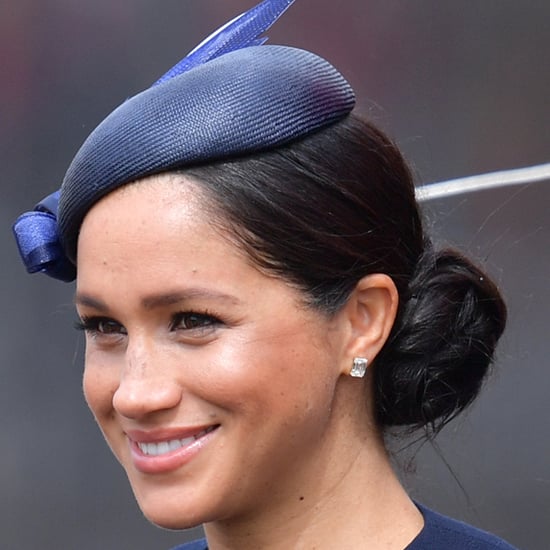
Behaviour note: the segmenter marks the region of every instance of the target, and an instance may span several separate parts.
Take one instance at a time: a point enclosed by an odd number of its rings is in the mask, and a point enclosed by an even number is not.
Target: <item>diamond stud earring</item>
[[[356,357],[353,361],[353,365],[351,369],[349,374],[353,377],[360,378],[364,377],[367,368],[368,360],[362,357]]]

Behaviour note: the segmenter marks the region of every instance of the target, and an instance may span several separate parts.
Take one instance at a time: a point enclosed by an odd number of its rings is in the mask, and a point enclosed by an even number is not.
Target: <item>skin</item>
[[[346,305],[332,317],[305,306],[302,294],[286,282],[259,271],[225,233],[211,223],[198,185],[182,177],[162,174],[112,192],[91,209],[82,225],[78,247],[76,306],[87,331],[84,388],[86,399],[111,449],[124,468],[142,511],[153,522],[166,528],[183,528],[204,523],[210,548],[355,548],[359,545],[396,550],[404,548],[422,528],[422,518],[398,482],[390,466],[370,405],[370,377],[356,379],[348,376],[354,356],[373,360],[387,338],[397,310],[397,292],[389,276],[371,275],[361,280]],[[203,430],[215,427],[180,466],[160,471],[145,471],[136,463],[134,438],[158,441]]]

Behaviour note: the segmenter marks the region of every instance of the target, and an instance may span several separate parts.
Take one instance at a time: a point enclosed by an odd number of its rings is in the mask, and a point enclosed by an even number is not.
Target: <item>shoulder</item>
[[[208,550],[206,539],[203,538],[180,545],[171,550]]]
[[[418,550],[438,548],[444,548],[448,550],[515,550],[513,546],[493,535],[459,521],[444,516],[417,504],[424,517],[425,525],[423,529],[406,550]]]

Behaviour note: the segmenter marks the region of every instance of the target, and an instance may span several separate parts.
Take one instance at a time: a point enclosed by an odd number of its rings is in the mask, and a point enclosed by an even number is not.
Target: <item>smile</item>
[[[192,436],[181,439],[174,439],[166,441],[156,442],[136,442],[138,447],[143,454],[147,456],[160,456],[168,454],[187,446],[197,440],[214,430],[217,426],[212,426]]]
[[[136,469],[145,474],[164,474],[178,470],[197,458],[216,436],[221,425],[217,424],[206,427],[199,428],[195,430],[186,430],[177,434],[161,430],[156,433],[147,433],[131,431],[127,434],[130,452],[130,459]]]

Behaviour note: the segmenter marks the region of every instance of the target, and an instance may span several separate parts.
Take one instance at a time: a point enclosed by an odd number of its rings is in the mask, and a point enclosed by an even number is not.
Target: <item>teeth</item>
[[[162,442],[157,444],[156,454],[166,454],[170,449],[170,445],[166,442]]]
[[[156,443],[156,442],[147,443],[137,442],[138,447],[144,455],[153,456],[158,456],[173,452],[182,447],[184,447],[208,433],[212,431],[215,428],[212,426],[193,436],[181,439],[177,439],[166,441]]]
[[[181,441],[179,440],[174,440],[169,443],[169,449],[170,451],[174,451],[181,447]]]

